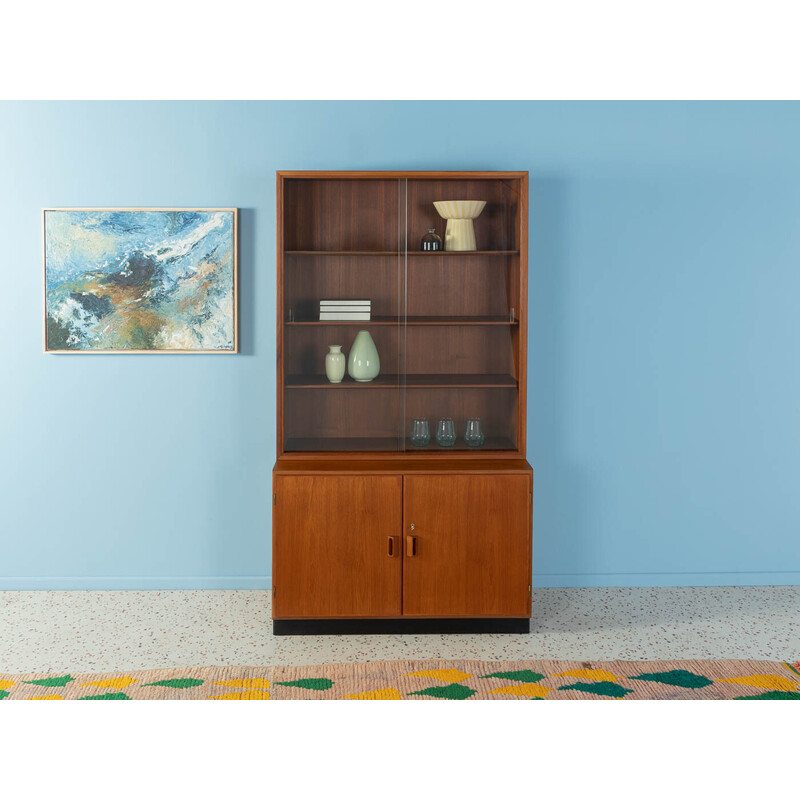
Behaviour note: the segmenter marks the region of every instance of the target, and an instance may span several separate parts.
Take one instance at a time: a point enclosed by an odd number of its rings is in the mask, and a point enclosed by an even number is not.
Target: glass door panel
[[[404,408],[403,317],[405,282],[405,181],[308,178],[287,180],[284,186],[283,318],[283,355],[284,451],[289,452],[396,452],[404,448]],[[355,346],[362,356],[363,371],[352,376],[347,366],[340,382],[331,382],[326,371],[326,357],[332,346],[340,348],[346,362]],[[370,341],[381,360],[379,375],[371,377]]]
[[[514,181],[475,179],[438,180],[410,179],[406,188],[408,249],[406,261],[405,405],[406,429],[410,432],[415,420],[427,419],[431,442],[416,447],[408,437],[404,449],[424,453],[456,451],[517,450],[518,392],[520,278],[518,185]],[[444,241],[443,251],[421,250],[421,241],[432,227]],[[436,433],[441,420],[453,420],[455,442],[449,434],[450,422],[444,422],[438,442]],[[448,201],[441,211],[454,219],[449,224],[433,204],[439,201]],[[470,225],[458,216],[462,214],[475,216]]]

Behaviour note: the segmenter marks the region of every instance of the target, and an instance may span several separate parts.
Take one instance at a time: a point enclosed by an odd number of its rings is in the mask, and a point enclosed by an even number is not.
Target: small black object
[[[436,234],[435,229],[431,228],[421,241],[421,251],[439,251],[443,250],[443,243],[441,237]]]

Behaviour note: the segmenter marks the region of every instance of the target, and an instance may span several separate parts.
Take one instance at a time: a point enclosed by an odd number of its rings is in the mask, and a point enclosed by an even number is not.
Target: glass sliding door
[[[446,176],[415,173],[408,177],[361,177],[356,173],[304,173],[307,177],[289,177],[282,184],[281,268],[279,272],[282,320],[279,342],[282,352],[283,451],[287,453],[402,453],[418,455],[518,451],[524,398],[518,386],[524,382],[525,230],[521,221],[527,212],[526,182],[520,177]],[[326,369],[327,355],[331,363],[345,361],[344,375]],[[375,375],[376,353],[381,365]]]
[[[407,229],[408,247],[406,271],[405,410],[408,426],[427,419],[431,437],[429,444],[417,447],[407,438],[405,449],[423,454],[459,451],[517,450],[518,398],[520,258],[518,234],[519,188],[513,181],[460,179],[453,180],[409,179],[407,190]],[[422,239],[432,227],[443,241],[444,250],[422,250]],[[453,219],[448,223],[434,204],[443,201],[440,211]]]
[[[288,179],[284,185],[283,246],[283,403],[285,452],[376,452],[401,450],[404,442],[403,343],[405,200],[404,180]],[[332,377],[336,380],[339,349],[347,366],[339,382],[332,382],[326,371],[326,356],[332,352]],[[380,360],[379,373],[375,375],[375,352]],[[351,353],[356,363],[347,365]]]

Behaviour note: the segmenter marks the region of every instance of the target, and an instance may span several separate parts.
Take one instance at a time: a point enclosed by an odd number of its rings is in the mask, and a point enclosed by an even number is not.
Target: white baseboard
[[[0,577],[0,591],[11,590],[33,591],[38,590],[87,590],[91,591],[116,590],[264,590],[271,588],[271,576],[245,575],[239,576],[154,577]]]
[[[800,585],[800,571],[774,572],[740,572],[632,573],[604,573],[544,574],[533,571],[533,584],[535,588],[577,588],[600,587],[673,587],[706,586],[771,586]]]

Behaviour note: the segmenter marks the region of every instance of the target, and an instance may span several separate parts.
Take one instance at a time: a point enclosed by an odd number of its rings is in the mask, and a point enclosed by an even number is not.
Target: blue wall
[[[0,104],[0,226],[5,291],[0,322],[0,588],[244,588],[265,586],[270,569],[270,473],[275,451],[275,210],[275,169],[527,169],[531,174],[529,458],[535,469],[535,580],[538,585],[800,584],[800,104],[759,103],[80,103]],[[45,206],[238,206],[241,210],[241,356],[54,356],[41,353],[41,208]]]

